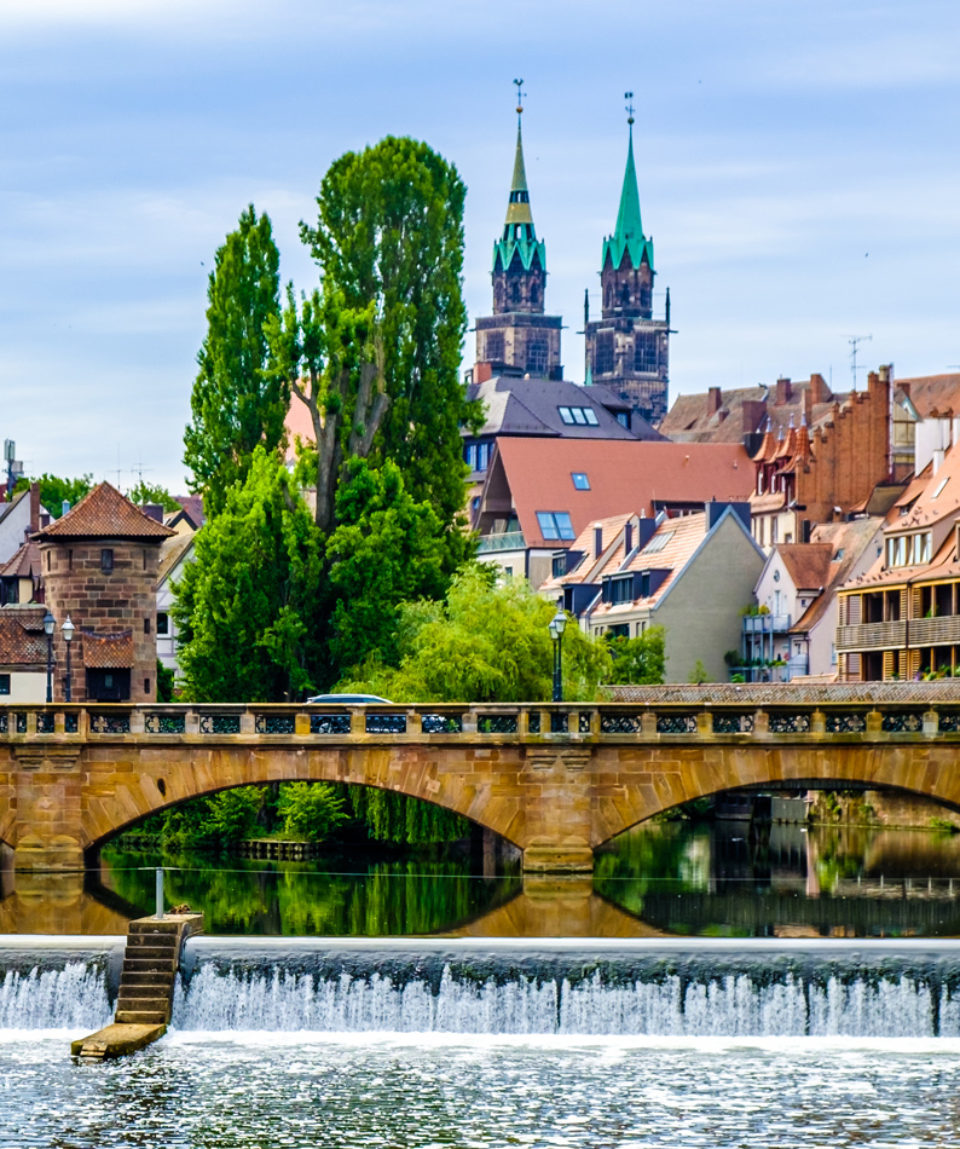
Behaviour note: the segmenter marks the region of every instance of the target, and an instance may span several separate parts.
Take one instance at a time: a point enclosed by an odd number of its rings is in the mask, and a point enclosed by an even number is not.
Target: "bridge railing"
[[[292,740],[322,744],[343,741],[420,740],[646,742],[673,741],[875,740],[945,737],[960,739],[960,697],[941,696],[933,700],[833,701],[749,705],[742,701],[661,701],[656,703],[476,704],[367,705],[241,704],[176,705],[72,704],[0,706],[0,743],[28,740],[135,740],[161,743],[166,740]]]

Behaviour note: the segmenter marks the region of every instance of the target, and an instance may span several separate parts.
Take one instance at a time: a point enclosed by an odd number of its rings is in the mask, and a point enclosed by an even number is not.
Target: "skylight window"
[[[559,406],[558,412],[563,423],[567,425],[595,426],[599,425],[597,414],[591,407],[581,407]]]
[[[535,512],[542,536],[546,540],[571,540],[575,537],[569,512]]]
[[[589,479],[587,474],[582,472],[575,472],[571,474],[574,487],[578,490],[591,490]]]
[[[945,476],[930,496],[931,500],[936,499],[943,491],[949,480],[949,476]]]
[[[655,553],[663,550],[669,541],[674,537],[675,531],[669,531],[655,534],[648,544],[643,549],[643,554]]]

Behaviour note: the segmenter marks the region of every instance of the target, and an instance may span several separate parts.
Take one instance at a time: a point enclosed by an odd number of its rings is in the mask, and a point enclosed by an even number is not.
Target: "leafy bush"
[[[335,829],[347,819],[342,796],[333,786],[323,783],[295,782],[283,785],[279,796],[278,813],[282,820],[283,833],[288,837],[312,841],[322,841],[328,838]]]

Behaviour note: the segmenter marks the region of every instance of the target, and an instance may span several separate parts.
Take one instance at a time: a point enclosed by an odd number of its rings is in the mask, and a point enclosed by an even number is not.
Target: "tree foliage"
[[[552,642],[547,628],[556,609],[520,578],[497,582],[495,569],[472,563],[454,578],[444,602],[421,600],[401,605],[397,637],[398,665],[391,668],[373,657],[345,677],[341,689],[366,690],[399,701],[547,701],[552,695]],[[599,683],[609,680],[612,665],[606,643],[588,638],[576,625],[567,626],[562,645],[564,697],[570,699],[595,699]]]
[[[293,699],[312,684],[312,668],[318,664],[318,611],[322,583],[321,546],[310,512],[281,461],[259,446],[253,453],[245,484],[228,490],[225,508],[196,535],[195,562],[187,564],[177,587],[173,613],[181,638],[179,657],[185,697],[197,701],[279,701]]]
[[[405,487],[400,469],[388,459],[379,471],[360,458],[347,463],[337,494],[337,517],[339,524],[327,540],[326,551],[330,589],[335,596],[331,621],[330,655],[334,666],[346,667],[366,659],[375,649],[387,663],[396,660],[396,639],[400,602],[411,598],[441,596],[445,587],[440,522],[428,503],[415,503]]]
[[[276,366],[311,411],[317,450],[309,457],[317,491],[317,522],[325,531],[336,524],[336,486],[343,461],[353,456],[368,458],[378,468],[388,458],[399,467],[414,503],[431,502],[443,531],[448,573],[464,558],[470,543],[459,526],[465,497],[460,425],[478,414],[466,401],[458,376],[466,313],[461,291],[464,186],[455,168],[422,142],[389,137],[361,152],[342,155],[327,171],[317,197],[317,226],[301,225],[301,235],[320,267],[322,287],[298,306],[290,290],[283,321],[271,324]]]
[[[618,684],[659,684],[665,682],[665,629],[661,626],[648,626],[642,635],[633,638],[617,637],[609,641],[613,661],[611,681]]]
[[[218,249],[208,285],[207,334],[197,357],[199,368],[191,398],[193,421],[186,427],[184,461],[192,473],[190,490],[203,493],[207,513],[215,515],[224,507],[228,488],[245,478],[255,447],[262,445],[272,451],[283,439],[289,392],[287,381],[270,367],[270,355],[264,325],[279,314],[279,256],[268,215],[258,217],[252,204],[240,216],[239,225]]]
[[[89,493],[93,486],[93,473],[88,473],[76,478],[65,478],[45,473],[38,477],[32,478],[20,477],[15,487],[15,491],[27,490],[34,482],[39,485],[40,502],[54,519],[61,517],[64,501],[72,507]]]
[[[294,782],[281,785],[277,809],[284,835],[292,839],[312,841],[325,841],[349,816],[344,808],[344,798],[339,789],[326,783]]]
[[[181,511],[181,505],[163,485],[148,483],[141,478],[131,489],[126,496],[137,506],[142,506],[149,503],[158,504],[162,507],[165,513]]]

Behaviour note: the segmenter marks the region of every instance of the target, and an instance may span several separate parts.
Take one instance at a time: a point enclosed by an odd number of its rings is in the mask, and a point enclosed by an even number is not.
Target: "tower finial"
[[[624,93],[624,97],[627,102],[626,105],[626,109],[628,113],[628,124],[632,127],[635,121],[634,118],[634,110],[633,100],[634,94],[631,90]]]
[[[522,86],[524,82],[522,78],[519,79],[515,78],[513,82],[517,90],[517,102],[516,111],[519,118],[522,114],[523,110],[523,99],[525,94]]]

